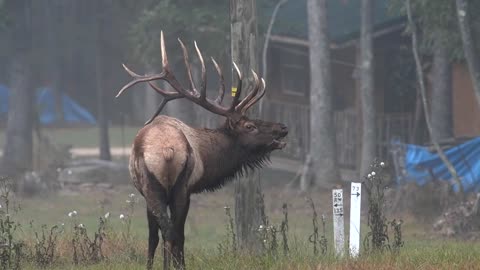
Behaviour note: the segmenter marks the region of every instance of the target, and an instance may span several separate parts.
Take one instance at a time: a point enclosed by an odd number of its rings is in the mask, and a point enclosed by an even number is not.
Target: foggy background
[[[415,215],[428,215],[431,222],[453,205],[466,201],[478,208],[480,185],[479,145],[477,139],[480,132],[480,88],[478,48],[480,33],[480,1],[468,1],[468,9],[458,9],[454,1],[411,1],[419,40],[420,68],[424,75],[420,79],[413,53],[412,36],[404,0],[375,0],[368,9],[358,0],[328,0],[325,11],[327,27],[325,33],[308,12],[308,0],[283,0],[273,21],[272,14],[279,1],[257,0],[257,72],[267,80],[267,94],[255,113],[260,119],[285,123],[289,128],[287,148],[273,155],[271,166],[262,173],[262,180],[267,182],[266,193],[271,188],[291,191],[291,198],[366,179],[375,160],[387,163],[386,185],[393,201],[389,211],[413,211]],[[227,87],[226,98],[229,103],[232,71],[231,60],[229,1],[203,0],[170,1],[138,0],[67,1],[63,0],[0,0],[0,175],[14,179],[15,191],[28,197],[52,193],[110,192],[120,186],[131,187],[126,163],[135,134],[152,115],[163,99],[147,85],[139,84],[115,100],[115,94],[131,79],[121,64],[140,74],[161,73],[160,31],[164,31],[170,65],[179,81],[188,84],[178,37],[188,46],[195,80],[199,82],[200,68],[193,44],[195,39],[206,60],[208,96],[213,98],[218,90],[218,77],[209,58],[214,57],[221,66]],[[215,128],[222,124],[223,119],[186,100],[176,100],[168,104],[162,113],[176,117],[195,127]],[[470,35],[463,35],[462,20],[466,20]],[[459,180],[466,195],[450,199],[459,192]],[[439,149],[447,152],[447,163],[438,155]],[[319,54],[323,45],[329,51],[329,58]],[[425,82],[424,105],[419,80]],[[279,197],[270,197],[272,210]],[[449,162],[460,177],[453,176]],[[266,35],[270,23],[271,33]]]

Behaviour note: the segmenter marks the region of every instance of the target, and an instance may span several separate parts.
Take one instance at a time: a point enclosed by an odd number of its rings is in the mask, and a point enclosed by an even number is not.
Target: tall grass
[[[325,219],[318,217],[313,200],[309,200],[310,206],[303,204],[307,214],[300,220],[292,221],[305,223],[311,231],[293,232],[289,229],[292,215],[298,218],[298,207],[292,210],[285,205],[281,207],[281,218],[270,221],[269,230],[264,230],[265,252],[251,253],[236,250],[233,219],[229,208],[224,208],[226,217],[223,228],[220,223],[211,225],[218,230],[227,232],[219,243],[224,243],[225,248],[219,250],[203,243],[187,244],[186,253],[186,264],[188,269],[473,269],[480,264],[480,246],[472,242],[408,241],[399,252],[375,253],[365,253],[356,259],[345,257],[339,259],[332,254],[333,250],[326,239],[330,237],[325,227]],[[8,193],[0,195],[3,212],[0,216],[1,222],[7,221],[18,227],[5,235],[4,242],[17,243],[16,245],[6,245],[3,252],[10,253],[10,260],[4,265],[5,269],[145,269],[147,241],[146,237],[133,229],[133,218],[136,214],[138,201],[134,195],[125,196],[123,200],[122,214],[114,217],[107,211],[108,205],[103,206],[97,216],[97,225],[83,225],[85,209],[73,210],[65,214],[68,222],[51,226],[43,225],[37,226],[34,221],[28,226],[18,221],[16,216],[25,210],[9,211],[7,216],[5,207],[14,205]],[[398,222],[390,224],[395,235],[390,243],[392,245],[396,242],[403,244],[401,232]],[[309,236],[313,230],[316,234],[317,252],[312,252],[313,247]],[[156,254],[155,267],[161,270],[162,262],[161,251]]]

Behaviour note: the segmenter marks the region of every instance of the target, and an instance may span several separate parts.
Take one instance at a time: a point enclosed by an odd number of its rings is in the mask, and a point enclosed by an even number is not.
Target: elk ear
[[[227,118],[226,124],[229,129],[234,130],[235,128],[242,119],[242,115],[240,115],[234,114]]]
[[[233,130],[234,130],[237,122],[235,119],[229,118],[228,118],[226,122],[228,129]]]

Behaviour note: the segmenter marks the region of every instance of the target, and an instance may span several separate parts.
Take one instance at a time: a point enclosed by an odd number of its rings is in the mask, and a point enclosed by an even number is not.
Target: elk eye
[[[256,127],[256,126],[252,124],[247,124],[245,127],[249,130],[251,131],[257,128]]]

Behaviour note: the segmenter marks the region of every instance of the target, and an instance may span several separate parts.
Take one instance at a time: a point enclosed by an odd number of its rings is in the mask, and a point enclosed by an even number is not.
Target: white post
[[[343,256],[345,247],[344,242],[344,223],[343,200],[343,189],[332,189],[333,205],[334,238],[335,250],[335,254],[338,256]]]
[[[357,257],[359,253],[360,247],[360,228],[361,222],[360,224],[361,216],[361,183],[357,183],[351,182],[351,195],[350,218],[350,223],[349,244],[350,256]]]

